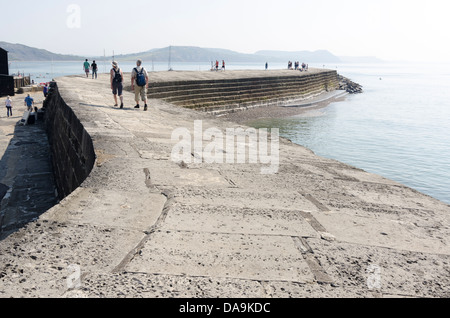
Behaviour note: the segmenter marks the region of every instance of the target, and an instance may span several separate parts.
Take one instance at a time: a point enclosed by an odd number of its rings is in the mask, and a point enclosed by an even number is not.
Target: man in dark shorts
[[[112,62],[113,67],[110,72],[111,89],[114,96],[115,104],[116,108],[118,106],[117,95],[119,95],[121,101],[121,105],[120,108],[122,109],[124,105],[123,104],[123,74],[122,70],[118,67],[118,63],[116,62]]]

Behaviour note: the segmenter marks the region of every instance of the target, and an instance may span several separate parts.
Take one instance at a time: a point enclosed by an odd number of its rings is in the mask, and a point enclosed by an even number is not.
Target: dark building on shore
[[[8,53],[7,51],[2,48],[0,48],[0,96],[8,96],[6,95],[14,96],[14,77],[9,75]]]

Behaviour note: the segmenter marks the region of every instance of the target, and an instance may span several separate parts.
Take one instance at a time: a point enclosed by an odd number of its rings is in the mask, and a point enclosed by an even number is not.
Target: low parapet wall
[[[338,72],[331,70],[322,70],[314,69],[309,72],[287,71],[283,73],[278,71],[276,75],[267,72],[264,77],[259,74],[253,75],[250,70],[248,77],[208,79],[181,81],[177,80],[169,81],[152,82],[149,91],[149,98],[161,99],[179,106],[217,114],[242,110],[254,107],[276,105],[296,101],[304,100],[318,95],[324,92],[334,91],[339,88]]]
[[[52,152],[52,164],[59,198],[61,199],[67,196],[80,186],[90,173],[94,165],[96,157],[92,140],[80,121],[60,95],[57,84],[54,81],[50,86],[50,90],[49,95],[44,103],[46,128]]]

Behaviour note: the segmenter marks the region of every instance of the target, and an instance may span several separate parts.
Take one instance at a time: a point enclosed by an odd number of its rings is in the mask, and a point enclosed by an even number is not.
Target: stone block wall
[[[173,104],[184,107],[218,114],[222,112],[233,112],[240,109],[244,110],[253,107],[275,105],[289,102],[295,100],[304,100],[315,96],[327,91],[333,91],[339,88],[338,75],[336,71],[326,70],[321,72],[309,73],[292,72],[291,75],[216,80],[201,80],[169,82],[152,83],[149,93],[149,98],[162,99]]]
[[[63,199],[81,185],[90,173],[95,163],[96,158],[92,139],[83,126],[73,111],[60,96],[56,82],[51,82],[49,94],[44,103],[45,119],[47,133],[52,152],[52,163],[59,199]]]

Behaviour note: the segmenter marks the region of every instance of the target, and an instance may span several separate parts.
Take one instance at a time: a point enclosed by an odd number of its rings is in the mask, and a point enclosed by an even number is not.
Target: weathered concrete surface
[[[112,107],[113,101],[106,78],[102,76],[98,81],[77,77],[60,78],[58,84],[63,98],[73,109],[93,139],[98,158],[93,171],[81,187],[34,222],[0,242],[0,297],[250,297],[450,297],[450,206],[397,183],[335,161],[316,156],[311,151],[284,140],[280,141],[280,169],[276,175],[262,175],[260,164],[180,164],[169,160],[175,142],[171,140],[172,131],[183,126],[194,132],[194,120],[203,120],[203,129],[214,127],[224,130],[239,125],[151,99],[149,111],[135,110],[133,93],[125,92],[125,110]],[[77,272],[69,265],[79,265],[82,285],[73,286],[71,279]]]

